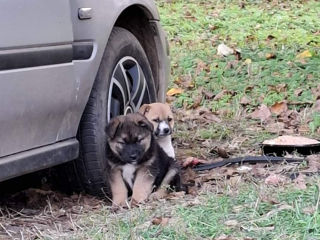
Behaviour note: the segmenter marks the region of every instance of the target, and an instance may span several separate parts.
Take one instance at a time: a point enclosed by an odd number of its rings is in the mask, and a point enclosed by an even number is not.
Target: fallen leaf
[[[252,60],[250,59],[246,59],[244,63],[248,65],[252,63]]]
[[[304,208],[303,207],[302,212],[308,215],[313,215],[316,211],[316,207],[315,206],[311,206],[309,207]]]
[[[210,153],[215,154],[223,158],[229,158],[229,154],[228,154],[227,150],[221,147],[216,147],[212,149],[211,148]]]
[[[299,176],[293,181],[295,185],[296,188],[301,190],[305,190],[307,188],[305,180],[305,175],[301,174],[299,174]]]
[[[312,55],[310,51],[308,50],[306,50],[296,56],[296,58],[301,59],[308,58],[312,57]]]
[[[207,90],[203,89],[202,92],[204,95],[206,99],[211,99],[215,96],[214,93],[211,92]]]
[[[320,99],[318,99],[313,106],[313,108],[316,112],[320,113]]]
[[[168,91],[167,92],[167,96],[172,96],[177,95],[183,93],[183,89],[179,88],[172,88]]]
[[[223,90],[217,94],[213,99],[213,100],[218,101],[219,100],[224,96],[228,94],[233,95],[235,94],[231,91],[227,90]]]
[[[232,69],[236,68],[237,64],[238,66],[239,61],[237,60],[232,60],[234,61],[229,61],[227,64],[226,69]]]
[[[265,57],[266,57],[267,60],[274,59],[276,58],[276,55],[273,53],[267,53]]]
[[[265,179],[265,184],[270,185],[277,185],[281,184],[285,182],[285,178],[279,175],[275,174],[272,174]]]
[[[301,88],[299,88],[295,90],[294,93],[295,96],[301,96],[301,95],[303,91]]]
[[[269,119],[271,116],[272,115],[269,109],[266,105],[262,104],[260,107],[250,114],[251,118],[255,119],[259,119],[263,122]]]
[[[222,56],[226,56],[230,55],[234,53],[234,50],[226,45],[224,44],[219,44],[217,48],[217,55]]]
[[[247,96],[243,96],[240,100],[240,104],[244,105],[248,105],[251,101]]]
[[[270,107],[271,113],[272,113],[278,116],[279,115],[282,113],[287,111],[288,109],[287,103],[284,101],[280,102],[277,102]]]
[[[204,62],[200,60],[197,64],[196,70],[195,71],[195,75],[197,76],[203,71],[210,72],[210,67]]]
[[[159,225],[164,226],[168,224],[169,220],[169,218],[163,217],[156,217],[154,218],[153,218],[151,222],[152,222],[153,225]]]
[[[267,40],[272,40],[276,37],[272,35],[268,35],[267,38]]]
[[[287,84],[283,83],[281,83],[277,85],[269,85],[268,87],[269,91],[272,91],[280,93],[282,92],[286,92],[287,90]]]
[[[203,96],[201,95],[197,95],[193,100],[193,104],[189,107],[193,109],[194,109],[200,106],[200,105],[202,101]]]
[[[190,89],[194,88],[194,82],[192,78],[191,74],[184,74],[186,75],[182,75],[179,77],[174,81],[176,84],[185,88]]]
[[[317,88],[313,88],[311,89],[312,93],[316,99],[320,99],[320,85],[318,85]]]
[[[254,86],[252,85],[247,86],[244,90],[246,92],[244,93],[251,92],[253,90]]]
[[[209,122],[214,122],[221,123],[222,121],[221,119],[212,113],[211,112],[209,113],[205,113],[201,115],[204,119],[211,121]]]

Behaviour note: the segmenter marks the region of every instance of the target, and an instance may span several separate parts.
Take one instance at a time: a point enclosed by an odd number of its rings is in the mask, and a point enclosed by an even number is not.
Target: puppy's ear
[[[146,119],[142,119],[138,121],[138,124],[139,126],[147,129],[151,132],[155,131],[154,130],[153,124],[150,122],[145,118]]]
[[[111,119],[105,130],[108,138],[111,139],[113,139],[115,136],[118,129],[121,125],[122,124],[119,118],[117,117],[112,119]]]
[[[145,115],[148,111],[149,113],[149,111],[151,107],[149,104],[144,104],[140,107],[139,112],[140,113],[143,115]]]

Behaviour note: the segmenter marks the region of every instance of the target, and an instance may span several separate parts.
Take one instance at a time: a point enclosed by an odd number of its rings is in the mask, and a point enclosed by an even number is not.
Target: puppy
[[[124,116],[118,116],[110,121],[106,129],[107,140],[106,144],[107,158],[110,168],[110,184],[112,196],[113,207],[126,206],[128,197],[131,195],[131,204],[141,203],[149,197],[151,193],[155,191],[154,195],[157,199],[167,193],[167,185],[173,189],[180,191],[180,172],[179,167],[173,158],[170,158],[162,149],[155,140],[153,134],[153,126],[141,113],[135,113]]]
[[[173,114],[169,106],[169,105],[161,103],[153,103],[151,104],[146,104],[142,105],[139,111],[142,114],[153,124],[154,128],[154,135],[157,141],[162,148],[170,157],[175,158],[175,154],[174,149],[172,145],[172,141],[171,136],[173,131],[174,123]]]

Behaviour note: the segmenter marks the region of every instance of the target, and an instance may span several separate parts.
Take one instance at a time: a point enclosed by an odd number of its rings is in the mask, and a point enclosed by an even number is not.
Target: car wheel
[[[75,169],[82,186],[88,193],[99,196],[105,196],[109,194],[108,179],[108,167],[106,161],[106,155],[105,148],[106,140],[105,129],[108,122],[113,117],[138,111],[142,104],[156,101],[156,92],[150,65],[143,49],[136,37],[127,30],[116,26],[112,31],[102,59],[96,79],[87,104],[82,117],[78,133],[78,139],[80,143],[80,157],[74,161]]]

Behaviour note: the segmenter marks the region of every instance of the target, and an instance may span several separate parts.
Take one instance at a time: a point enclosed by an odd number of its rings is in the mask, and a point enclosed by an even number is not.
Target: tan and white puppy
[[[166,152],[169,157],[175,158],[175,154],[174,149],[172,145],[172,140],[171,136],[173,131],[174,121],[173,114],[168,104],[160,103],[153,103],[151,104],[146,104],[142,105],[139,111],[142,114],[153,124],[154,128],[154,134],[155,138],[162,149]]]

